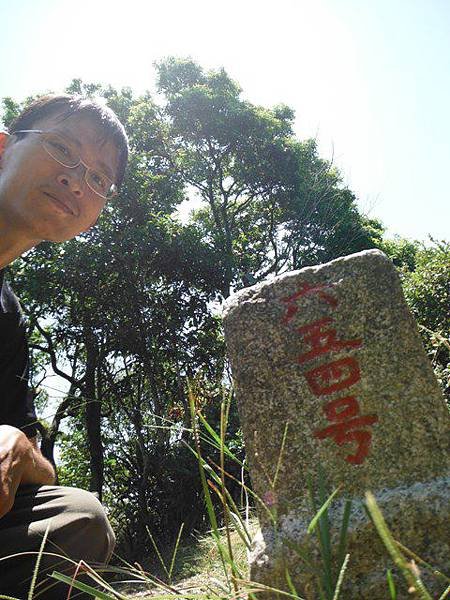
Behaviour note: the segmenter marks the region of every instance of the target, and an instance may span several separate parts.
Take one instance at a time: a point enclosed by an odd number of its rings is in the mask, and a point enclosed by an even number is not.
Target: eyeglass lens
[[[51,157],[64,166],[71,168],[75,168],[81,163],[81,159],[79,155],[63,137],[55,134],[50,134],[45,136],[43,143],[45,149]],[[86,182],[93,191],[105,198],[110,198],[115,193],[115,185],[106,175],[99,171],[87,166],[85,176]]]

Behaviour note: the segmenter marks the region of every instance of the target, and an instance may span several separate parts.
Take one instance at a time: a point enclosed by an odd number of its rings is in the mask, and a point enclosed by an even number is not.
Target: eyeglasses
[[[85,180],[89,188],[104,199],[108,200],[117,195],[118,192],[117,187],[109,177],[101,171],[92,168],[82,161],[78,152],[74,149],[72,144],[64,137],[57,133],[47,132],[40,130],[17,130],[12,134],[20,134],[35,133],[44,135],[42,140],[42,144],[49,156],[62,165],[68,168],[75,168],[82,164],[85,168]]]

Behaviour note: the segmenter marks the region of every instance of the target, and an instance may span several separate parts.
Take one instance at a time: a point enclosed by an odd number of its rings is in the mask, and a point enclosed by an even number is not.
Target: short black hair
[[[9,130],[13,133],[18,130],[32,129],[36,121],[60,112],[62,121],[74,114],[84,114],[91,117],[105,132],[106,138],[111,140],[116,146],[119,152],[119,162],[115,184],[119,187],[123,180],[128,159],[129,150],[128,139],[124,127],[114,112],[107,106],[95,100],[81,96],[73,95],[51,95],[40,96],[31,102],[14,120],[9,126]]]

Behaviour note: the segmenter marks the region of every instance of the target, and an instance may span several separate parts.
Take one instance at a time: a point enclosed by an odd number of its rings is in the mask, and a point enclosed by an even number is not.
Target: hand
[[[0,518],[9,512],[12,508],[17,490],[21,482],[24,471],[29,469],[33,462],[33,447],[24,433],[14,427],[6,425],[0,425]]]

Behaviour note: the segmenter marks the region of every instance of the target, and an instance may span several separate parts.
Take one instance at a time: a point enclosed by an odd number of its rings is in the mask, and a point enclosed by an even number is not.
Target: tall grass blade
[[[210,439],[201,434],[201,438],[215,448],[219,450],[220,448],[220,437],[211,426],[207,421],[203,415],[199,412],[198,416],[201,422],[205,429],[211,437]],[[225,447],[225,452],[229,458],[230,458],[238,464],[248,470],[248,468],[242,461],[238,459],[232,451],[227,447]]]
[[[222,500],[224,512],[224,521],[227,540],[229,561],[231,566],[232,580],[233,587],[236,594],[239,592],[237,585],[236,580],[238,574],[234,560],[233,553],[233,549],[231,541],[231,535],[229,523],[230,522],[229,507],[226,500],[226,492],[227,492],[225,480],[225,452],[224,452],[227,421],[229,412],[224,401],[221,403],[220,426],[220,456],[221,478],[221,482]]]
[[[330,526],[328,514],[328,502],[326,490],[325,475],[321,465],[319,464],[318,470],[319,476],[318,480],[319,496],[319,501],[322,506],[319,510],[321,514],[318,521],[321,541],[323,564],[323,580],[328,599],[331,600],[333,593],[333,578],[332,567],[331,544],[331,539]],[[337,491],[336,489],[331,496]]]
[[[51,524],[51,519],[48,524],[41,543],[35,566],[33,572],[31,583],[28,594],[28,600],[32,600],[36,583],[37,577],[42,556],[47,539],[49,531]]]
[[[317,576],[317,581],[319,597],[320,600],[331,600],[331,589],[325,592],[323,588],[324,582],[325,577],[323,571]],[[312,510],[315,515],[318,512],[312,480],[311,476],[308,474],[307,481],[307,485],[309,492],[310,501]],[[320,519],[319,519],[317,528],[320,553],[322,557],[322,562],[325,563],[324,550],[324,541],[323,534],[321,526]]]
[[[226,563],[231,567],[233,578],[241,577],[241,574],[233,559],[233,550],[231,546],[231,540],[229,537],[229,532],[226,527],[224,527],[226,538],[227,536],[228,549],[228,553],[225,547],[220,546],[219,550],[223,551],[222,552],[223,558]],[[209,486],[216,494],[224,507],[224,500],[223,496],[222,491],[218,488],[210,481],[207,482]],[[218,541],[219,540],[215,539],[216,545],[218,545]]]
[[[345,559],[347,547],[347,541],[349,524],[352,506],[352,502],[349,498],[345,503],[342,522],[340,532],[338,549],[337,556],[337,563],[339,568],[343,563]]]
[[[289,422],[286,422],[279,454],[278,457],[276,468],[272,485],[273,488],[275,488],[281,467],[287,436],[289,424]]]
[[[406,547],[396,540],[394,541],[400,549],[402,551],[406,554],[414,559],[418,563],[428,569],[431,573],[437,577],[442,579],[448,583],[450,583],[450,578],[446,575],[427,562],[412,551]]]
[[[70,577],[57,572],[53,572],[51,576],[56,579],[90,595],[94,598],[97,598],[101,600],[118,600],[116,595],[113,596],[94,588],[91,586],[80,581],[75,580]]]
[[[73,581],[73,579],[57,572],[53,572],[52,577],[67,584],[72,585],[78,589],[100,600],[117,600],[118,597],[123,600],[127,600],[127,597],[114,591],[114,596],[109,595],[101,591],[79,581]],[[178,598],[182,598],[188,600],[210,600],[210,596],[201,594],[189,594],[183,593],[182,596],[178,596],[172,593],[170,594],[160,594],[152,596],[152,600],[173,600]]]
[[[173,552],[169,570],[169,583],[171,583],[171,580],[177,554],[180,541],[182,533],[184,526],[184,522],[183,522],[180,527],[180,528],[175,544]]]
[[[203,465],[203,461],[201,451],[199,439],[199,434],[196,419],[195,401],[193,393],[191,389],[189,389],[189,401],[191,414],[193,435],[196,448],[196,455],[198,460],[200,476],[207,509],[208,514],[214,535],[218,537],[218,524],[207,483]]]
[[[335,590],[333,597],[333,600],[338,600],[340,592],[349,560],[351,554],[347,554],[345,557],[340,570]]]
[[[237,513],[230,511],[230,517],[233,523],[235,529],[237,533],[245,545],[247,550],[251,550],[252,545],[251,542],[252,542],[250,533],[247,527],[239,513]]]
[[[397,600],[397,593],[395,583],[393,578],[391,569],[388,569],[387,574],[387,579],[388,587],[390,595],[390,600]]]
[[[285,576],[287,584],[291,593],[297,597],[298,597],[298,594],[296,589],[292,581],[288,568],[286,568],[285,571]]]
[[[308,553],[300,548],[299,544],[296,543],[286,538],[283,542],[289,548],[303,561],[306,566],[308,571],[314,574],[318,577],[320,577],[321,573],[311,562]]]
[[[307,531],[308,534],[312,534],[318,525],[321,518],[327,510],[330,505],[335,497],[340,491],[340,487],[338,487],[328,498],[316,513],[309,525]]]
[[[196,420],[196,414],[194,394],[190,385],[188,385],[188,395],[192,424],[192,428],[196,450],[200,477],[208,515],[211,525],[213,535],[216,541],[224,572],[228,581],[228,573],[225,562],[225,554],[220,539],[218,528],[218,523],[207,482],[203,465],[203,461],[200,444],[199,433]]]
[[[235,514],[241,524],[241,526],[245,531],[248,536],[249,541],[251,541],[251,537],[248,532],[248,528],[246,524],[244,524],[244,519],[240,515],[240,511],[235,502],[233,498],[226,487],[224,490],[227,502]],[[210,460],[210,465],[208,465],[208,471],[217,483],[220,483],[220,477],[215,473],[211,467],[211,464],[218,469],[221,474],[224,473],[228,478],[237,483],[248,493],[245,485],[239,480],[228,472],[223,470],[221,466],[216,464],[214,461]]]
[[[165,562],[153,537],[148,526],[146,526],[147,532],[149,536],[156,553],[159,560],[168,579],[170,579],[169,571],[167,569]]]
[[[450,586],[448,586],[441,596],[440,596],[438,600],[445,600],[450,594]]]
[[[417,597],[423,600],[432,600],[432,598],[426,589],[420,578],[417,567],[417,573],[412,569],[398,548],[396,544],[372,493],[366,492],[366,502],[367,508],[379,535],[395,564],[399,568],[408,584],[409,588],[416,591]]]
[[[246,590],[247,593],[272,592],[278,596],[283,597],[291,598],[294,600],[306,600],[306,599],[295,594],[290,591],[289,592],[253,581],[239,580],[238,579],[238,583],[252,586],[251,588]]]

